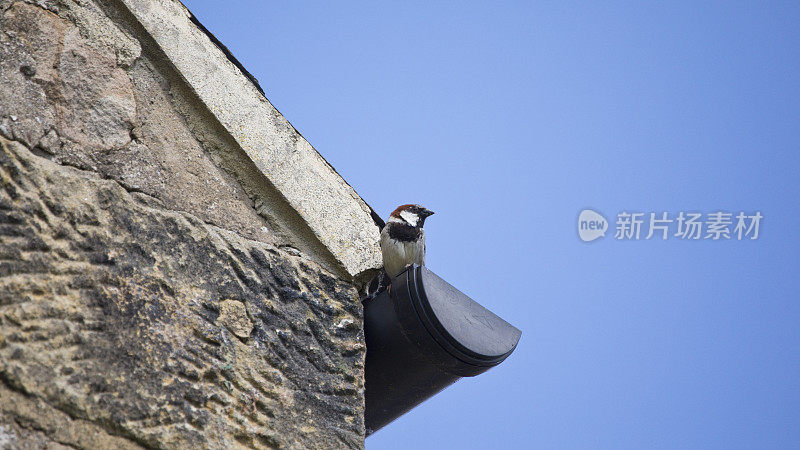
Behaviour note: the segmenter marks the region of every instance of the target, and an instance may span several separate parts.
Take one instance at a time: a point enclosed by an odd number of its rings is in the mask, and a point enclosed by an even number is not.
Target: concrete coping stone
[[[118,0],[125,6],[157,44],[198,98],[214,115],[247,156],[280,193],[313,233],[335,262],[332,267],[325,267],[339,275],[355,279],[361,277],[370,270],[381,266],[381,257],[378,245],[380,219],[355,191],[266,98],[257,82],[231,54],[194,17],[178,0]]]

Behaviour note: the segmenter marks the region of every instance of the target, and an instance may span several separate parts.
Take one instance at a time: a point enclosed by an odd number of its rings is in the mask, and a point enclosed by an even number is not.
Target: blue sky
[[[385,217],[397,204],[419,202],[438,213],[426,222],[429,268],[524,332],[518,348],[507,361],[479,377],[463,379],[366,440],[368,450],[407,448],[795,448],[800,446],[800,281],[797,260],[800,207],[800,2],[338,2],[188,1],[184,2],[259,80],[269,99],[378,213]],[[618,212],[762,212],[759,240],[615,240],[612,233],[590,244],[577,239],[577,215],[585,207],[600,212],[614,224]]]

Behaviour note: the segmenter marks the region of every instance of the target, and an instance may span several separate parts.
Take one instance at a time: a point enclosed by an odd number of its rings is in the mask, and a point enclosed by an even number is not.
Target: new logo
[[[608,228],[608,222],[601,214],[590,209],[586,209],[580,212],[578,220],[578,234],[581,240],[585,242],[589,242],[604,236]]]

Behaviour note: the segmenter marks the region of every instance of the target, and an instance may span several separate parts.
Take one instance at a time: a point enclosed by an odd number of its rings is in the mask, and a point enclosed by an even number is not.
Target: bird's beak
[[[428,217],[434,214],[434,212],[430,210],[426,209],[425,209],[420,213],[424,216],[422,217]]]

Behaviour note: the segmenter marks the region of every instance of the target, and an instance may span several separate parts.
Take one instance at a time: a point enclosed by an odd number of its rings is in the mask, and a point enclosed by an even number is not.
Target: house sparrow
[[[423,227],[425,219],[435,213],[423,207],[413,204],[406,204],[398,207],[390,216],[380,235],[380,245],[382,252],[384,267],[390,278],[396,277],[409,265],[413,263],[420,265],[425,265],[425,237]]]

